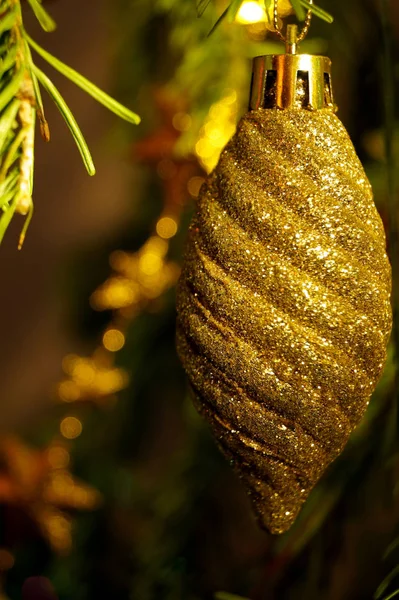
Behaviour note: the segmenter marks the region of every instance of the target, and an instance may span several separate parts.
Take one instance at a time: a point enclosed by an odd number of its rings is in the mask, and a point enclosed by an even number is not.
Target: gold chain
[[[312,18],[312,10],[308,10],[304,25],[302,30],[298,36],[296,42],[298,43],[302,42],[308,33],[311,24]],[[274,27],[275,31],[280,39],[285,42],[288,40],[286,38],[279,27],[278,20],[278,0],[274,0],[274,14],[273,12],[274,20]],[[312,4],[314,0],[308,0]]]

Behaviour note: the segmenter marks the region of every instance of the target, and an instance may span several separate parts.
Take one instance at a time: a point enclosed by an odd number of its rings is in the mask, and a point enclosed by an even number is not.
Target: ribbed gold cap
[[[325,109],[335,112],[336,108],[333,98],[331,79],[331,61],[328,57],[300,54],[287,53],[280,55],[260,56],[253,59],[253,72],[249,110],[255,110],[259,108],[298,109],[316,110]]]

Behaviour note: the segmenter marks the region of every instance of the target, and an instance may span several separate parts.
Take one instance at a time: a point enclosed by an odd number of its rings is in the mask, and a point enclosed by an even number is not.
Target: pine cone
[[[178,319],[177,348],[192,387],[196,407],[207,419],[220,447],[244,481],[261,524],[273,533],[282,533],[291,526],[310,491],[330,463],[337,457],[364,413],[383,368],[391,325],[391,272],[385,249],[385,233],[373,201],[371,188],[344,126],[331,111],[260,109],[246,114],[200,194],[197,210],[191,226],[177,298]]]

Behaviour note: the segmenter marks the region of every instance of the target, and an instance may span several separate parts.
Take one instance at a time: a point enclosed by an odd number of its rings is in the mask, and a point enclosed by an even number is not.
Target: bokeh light
[[[159,219],[156,226],[156,231],[159,236],[164,239],[169,239],[173,237],[177,232],[177,224],[176,220],[168,216],[164,216]]]
[[[236,17],[237,22],[244,24],[250,24],[255,23],[266,20],[267,16],[264,7],[260,3],[253,0],[249,0],[242,3]]]
[[[114,328],[111,328],[106,331],[103,336],[103,344],[105,348],[111,352],[116,352],[120,350],[124,346],[125,342],[125,336],[121,331]]]
[[[77,417],[69,416],[64,418],[61,422],[60,427],[60,431],[63,436],[67,439],[74,439],[80,436],[82,432],[83,427],[81,422]]]

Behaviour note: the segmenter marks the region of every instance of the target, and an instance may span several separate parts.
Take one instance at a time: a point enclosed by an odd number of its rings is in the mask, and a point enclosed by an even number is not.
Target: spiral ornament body
[[[391,325],[390,293],[392,276],[386,254],[384,229],[374,204],[371,187],[344,127],[331,111],[259,109],[247,114],[240,122],[236,133],[225,149],[216,168],[202,188],[191,227],[177,295],[177,349],[192,387],[195,404],[210,424],[219,445],[245,483],[260,523],[273,533],[282,533],[291,526],[308,494],[329,464],[338,456],[363,414],[383,368]]]

